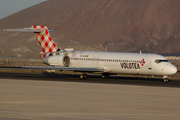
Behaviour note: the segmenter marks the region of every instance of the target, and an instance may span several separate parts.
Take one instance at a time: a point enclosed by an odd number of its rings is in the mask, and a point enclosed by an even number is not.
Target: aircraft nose
[[[176,74],[177,72],[177,68],[174,66],[172,66],[170,70],[171,74]]]

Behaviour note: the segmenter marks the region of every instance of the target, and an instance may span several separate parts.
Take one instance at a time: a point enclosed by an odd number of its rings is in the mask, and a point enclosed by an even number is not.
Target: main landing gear
[[[88,74],[84,73],[80,75],[79,78],[82,79],[87,79],[87,75]],[[103,79],[108,79],[109,78],[109,74],[102,74],[101,77]]]
[[[107,74],[102,74],[101,77],[103,79],[108,79],[109,77],[109,75]]]
[[[81,79],[87,79],[87,74],[82,74],[78,77]]]

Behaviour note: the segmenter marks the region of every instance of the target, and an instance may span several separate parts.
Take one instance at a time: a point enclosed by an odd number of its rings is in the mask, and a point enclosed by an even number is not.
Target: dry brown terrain
[[[11,28],[21,28],[28,27],[32,25],[45,25],[52,29],[57,31],[51,34],[57,44],[62,48],[70,47],[76,50],[87,50],[104,51],[104,48],[100,45],[106,42],[109,44],[117,44],[115,45],[108,45],[108,51],[133,52],[138,52],[140,49],[144,52],[156,53],[165,54],[180,53],[180,48],[179,50],[180,42],[180,0],[50,0],[26,9],[19,12],[10,16],[0,20],[0,30]],[[37,56],[41,50],[34,36],[30,33],[12,33],[0,32],[1,39],[0,40],[0,53],[9,56],[28,57],[32,57]]]

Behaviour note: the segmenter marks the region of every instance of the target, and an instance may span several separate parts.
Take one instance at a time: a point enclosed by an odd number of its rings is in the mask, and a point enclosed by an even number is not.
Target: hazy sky
[[[0,0],[0,19],[1,19],[8,16],[21,10],[34,5],[40,3],[44,1],[47,1],[45,0]]]

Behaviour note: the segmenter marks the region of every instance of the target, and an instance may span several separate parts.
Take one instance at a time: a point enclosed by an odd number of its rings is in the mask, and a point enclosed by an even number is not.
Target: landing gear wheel
[[[167,83],[169,80],[168,79],[164,79],[164,83]]]
[[[109,77],[109,75],[107,74],[102,74],[101,77],[103,79],[108,79]]]
[[[87,74],[83,74],[83,78],[86,79],[87,79]]]
[[[81,79],[83,79],[83,74],[78,77]]]
[[[166,83],[170,80],[167,79],[171,77],[167,76],[163,76],[164,80],[164,83]]]
[[[81,79],[87,79],[87,74],[82,74],[78,77]]]

